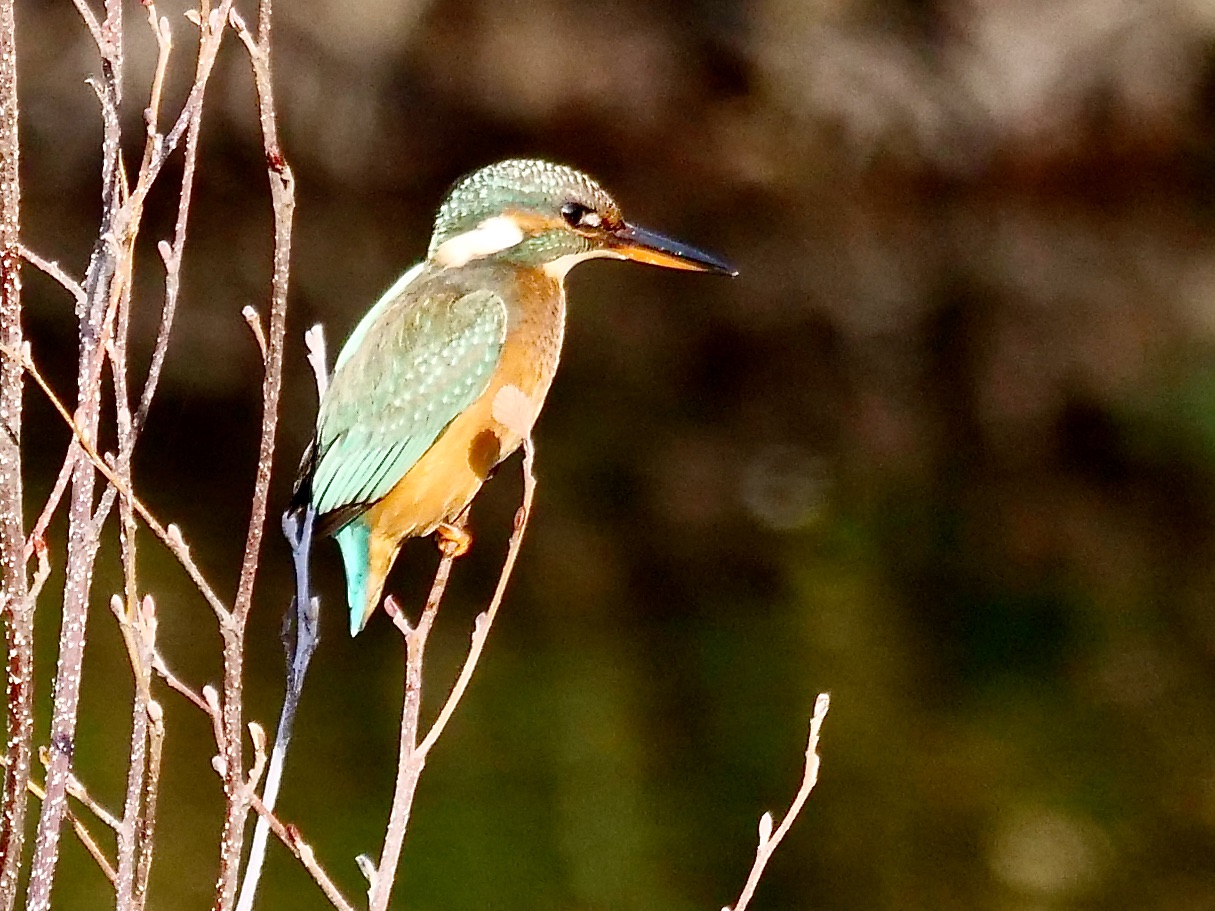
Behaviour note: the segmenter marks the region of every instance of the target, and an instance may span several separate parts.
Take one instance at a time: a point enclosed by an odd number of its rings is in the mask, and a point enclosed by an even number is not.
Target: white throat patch
[[[515,246],[524,239],[524,232],[517,222],[508,215],[499,215],[485,220],[472,230],[452,237],[442,243],[434,252],[432,259],[441,266],[450,268],[462,266],[473,260],[496,254]]]
[[[564,255],[547,263],[543,267],[544,272],[557,281],[562,281],[572,267],[583,261],[595,258],[604,258],[625,259],[626,257],[617,252],[606,249],[596,249],[588,251]]]

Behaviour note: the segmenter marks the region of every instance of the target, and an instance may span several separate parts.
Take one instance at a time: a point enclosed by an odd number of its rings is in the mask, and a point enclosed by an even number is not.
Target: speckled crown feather
[[[463,177],[452,187],[437,213],[430,246],[431,254],[447,239],[474,229],[482,222],[509,209],[533,211],[549,216],[564,203],[574,202],[605,215],[609,222],[620,220],[619,208],[609,194],[595,181],[585,174],[569,167],[535,159],[511,159],[492,164]]]

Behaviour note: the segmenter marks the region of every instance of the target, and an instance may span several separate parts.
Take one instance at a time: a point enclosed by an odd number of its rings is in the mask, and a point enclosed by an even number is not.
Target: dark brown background
[[[299,183],[278,507],[315,409],[299,335],[322,320],[334,351],[361,313],[423,250],[442,190],[462,172],[507,155],[543,156],[587,169],[614,191],[629,218],[727,255],[742,273],[733,281],[598,262],[573,273],[566,358],[538,432],[539,504],[517,575],[473,687],[427,769],[406,850],[396,905],[416,909],[716,909],[734,899],[751,861],[759,812],[783,807],[798,782],[805,726],[816,691],[832,691],[821,786],[766,876],[756,909],[1205,909],[1215,906],[1215,566],[1215,256],[1211,248],[1215,18],[1209,4],[1123,0],[878,2],[563,0],[301,0],[278,3],[274,52],[285,146]],[[229,39],[210,92],[180,318],[137,470],[137,484],[160,517],[180,522],[208,574],[234,588],[255,456],[261,378],[240,307],[266,302],[270,215],[246,60]],[[399,636],[381,616],[354,642],[345,635],[337,550],[324,545],[316,558],[325,622],[282,805],[351,895],[362,891],[353,855],[378,850],[394,769],[401,669]],[[80,274],[97,223],[99,119],[85,80],[96,57],[70,3],[19,3],[25,242]],[[221,804],[205,719],[167,693],[169,755],[153,901],[158,908],[206,907],[215,876]],[[98,576],[76,768],[105,802],[119,804],[126,760],[128,671],[104,603],[119,586],[112,547]],[[495,574],[519,484],[513,461],[477,503],[475,553],[461,564],[433,642],[432,697],[444,690]],[[188,680],[217,681],[218,642],[208,610],[150,537],[142,547],[143,584],[160,598],[162,650]],[[247,684],[253,717],[274,718],[281,685],[277,630],[289,579],[286,549],[274,539],[259,590]],[[36,355],[63,391],[75,375],[71,299],[31,269],[25,302]],[[32,391],[27,438],[31,514],[56,470],[66,434]],[[170,194],[161,194],[142,261],[138,357],[146,360],[161,295],[153,241],[168,234]],[[322,908],[325,902],[283,851],[273,852],[263,907]],[[64,908],[104,905],[107,885],[70,838],[57,894]],[[131,4],[129,134],[138,141],[151,45]],[[427,543],[408,546],[393,588],[416,604],[436,556]],[[38,613],[43,705],[53,665],[56,578]],[[191,26],[166,2],[178,45],[175,98],[189,81]]]

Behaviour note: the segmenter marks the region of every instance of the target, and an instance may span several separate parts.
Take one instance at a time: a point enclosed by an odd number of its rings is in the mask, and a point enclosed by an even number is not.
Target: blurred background
[[[398,908],[715,909],[734,900],[752,860],[759,813],[783,810],[799,782],[807,721],[817,691],[831,690],[821,784],[770,868],[752,907],[777,909],[1207,909],[1215,907],[1215,253],[1215,6],[1205,0],[600,0],[297,0],[275,8],[275,72],[285,149],[298,181],[288,367],[275,504],[281,510],[316,408],[300,335],[323,321],[333,351],[382,290],[425,251],[431,217],[447,186],[464,172],[508,155],[551,157],[599,176],[631,219],[724,255],[741,270],[735,281],[601,262],[574,271],[566,356],[538,432],[538,505],[514,582],[474,682],[422,780],[397,888]],[[271,215],[246,56],[229,36],[210,89],[177,327],[136,470],[139,490],[161,519],[178,522],[211,579],[233,592],[254,474],[261,367],[239,310],[268,298]],[[363,893],[353,855],[379,851],[395,766],[402,666],[400,637],[382,615],[355,641],[346,636],[338,551],[324,544],[315,556],[325,620],[281,804],[349,895]],[[25,243],[80,275],[97,228],[99,184],[95,51],[71,4],[19,3]],[[216,873],[221,800],[206,719],[167,692],[168,753],[152,901],[157,908],[206,908]],[[112,537],[97,578],[76,770],[105,803],[121,804],[129,726],[129,671],[106,602],[120,586]],[[430,708],[446,691],[497,573],[520,484],[513,460],[476,502],[474,551],[460,563],[430,647]],[[193,684],[218,683],[219,642],[209,610],[150,536],[141,547],[142,584],[159,598],[163,654]],[[272,722],[281,692],[280,618],[290,596],[287,548],[271,536],[249,639],[250,716]],[[35,355],[65,394],[74,383],[75,327],[70,298],[29,268],[25,304]],[[163,290],[153,243],[169,234],[178,172],[168,170],[152,203],[139,279],[136,362],[147,363]],[[67,434],[33,389],[25,434],[31,521],[57,471]],[[139,6],[130,3],[126,125],[134,164],[154,51]],[[326,902],[286,852],[273,848],[261,908],[324,908]],[[64,908],[103,905],[109,886],[68,835],[56,896]],[[437,558],[427,541],[407,546],[391,588],[418,605]],[[44,732],[57,629],[55,577],[37,615]],[[165,1],[178,47],[168,93],[179,100],[192,77],[192,27]]]

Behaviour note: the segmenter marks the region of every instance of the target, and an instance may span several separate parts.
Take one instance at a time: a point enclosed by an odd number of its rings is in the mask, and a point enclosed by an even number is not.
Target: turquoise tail
[[[367,590],[370,567],[370,528],[359,517],[337,531],[334,536],[341,550],[345,571],[350,622],[350,636],[356,636],[365,624],[365,613],[368,595]]]

